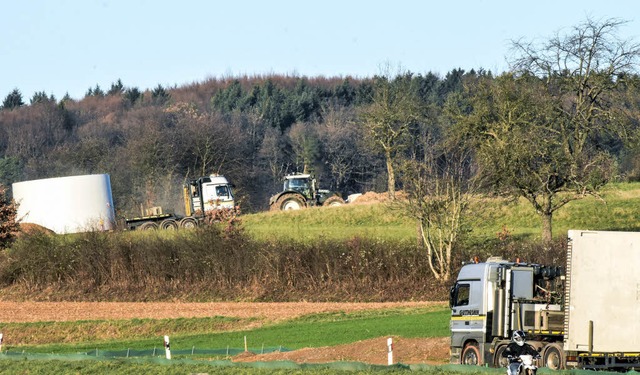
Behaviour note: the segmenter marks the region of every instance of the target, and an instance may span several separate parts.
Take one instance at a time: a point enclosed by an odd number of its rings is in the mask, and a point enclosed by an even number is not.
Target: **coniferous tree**
[[[157,87],[152,90],[152,100],[155,104],[160,105],[162,105],[166,103],[170,98],[170,94],[159,84]]]
[[[51,101],[55,101],[55,97],[54,96],[48,97],[46,93],[43,91],[39,91],[41,92],[35,92],[33,96],[30,101],[31,106],[32,105],[38,103],[48,102]]]
[[[12,109],[23,106],[24,104],[21,92],[16,88],[13,91],[7,95],[4,100],[2,106],[3,109]]]
[[[134,88],[129,88],[125,90],[124,95],[124,101],[129,105],[134,105],[137,101],[142,100],[143,95],[140,90],[136,87],[132,87]]]
[[[95,87],[93,90],[93,96],[101,97],[105,96],[105,94],[104,92],[98,84],[97,83]]]
[[[111,88],[109,90],[107,94],[110,96],[120,95],[124,92],[124,88],[123,84],[119,78],[116,82],[111,84]]]

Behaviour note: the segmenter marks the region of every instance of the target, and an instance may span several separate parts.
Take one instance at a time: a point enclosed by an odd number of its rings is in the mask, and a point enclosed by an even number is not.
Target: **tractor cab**
[[[316,181],[311,175],[307,174],[293,174],[285,177],[284,182],[283,191],[295,191],[305,196],[305,198],[310,199],[314,198],[315,192],[316,190],[315,185]]]

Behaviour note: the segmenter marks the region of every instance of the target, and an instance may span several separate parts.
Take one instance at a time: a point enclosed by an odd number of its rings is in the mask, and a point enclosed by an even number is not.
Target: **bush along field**
[[[61,236],[37,234],[22,237],[9,249],[0,253],[0,295],[5,299],[24,299],[54,301],[157,301],[173,300],[194,301],[242,300],[247,301],[377,301],[442,300],[447,298],[448,285],[436,281],[430,273],[424,250],[413,241],[403,241],[357,236],[346,240],[324,239],[297,241],[291,240],[255,239],[243,233],[229,234],[216,226],[174,232],[90,233]],[[531,254],[531,259],[545,255],[540,246],[534,244],[516,249],[519,256]],[[511,242],[504,242],[498,255],[509,255]],[[458,264],[469,257],[462,252],[454,262]]]

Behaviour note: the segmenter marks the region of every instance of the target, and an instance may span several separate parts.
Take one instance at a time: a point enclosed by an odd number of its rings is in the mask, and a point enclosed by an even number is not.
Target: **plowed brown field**
[[[0,322],[68,321],[81,320],[97,320],[146,318],[159,319],[221,316],[245,318],[264,318],[270,321],[276,321],[293,318],[309,314],[340,311],[347,313],[357,311],[403,307],[424,307],[444,304],[440,302],[400,302],[378,303],[322,303],[300,302],[267,303],[235,302],[231,303],[223,302],[197,303],[166,302],[20,302],[0,301]]]

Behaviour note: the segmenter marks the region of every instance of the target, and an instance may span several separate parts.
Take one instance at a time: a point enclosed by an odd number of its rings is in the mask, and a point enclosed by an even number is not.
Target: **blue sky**
[[[335,0],[311,1],[173,0],[32,0],[20,1],[0,0],[0,100],[17,87],[27,104],[35,91],[43,91],[60,99],[67,92],[75,99],[81,99],[89,88],[98,85],[106,90],[119,78],[126,87],[137,87],[142,90],[158,86],[181,86],[209,78],[245,75],[284,74],[303,76],[345,76],[366,77],[382,72],[386,66],[422,73],[432,72],[442,75],[455,68],[470,69],[482,68],[496,72],[504,71],[511,39],[545,39],[557,32],[578,25],[589,17],[593,19],[619,18],[630,21],[620,29],[620,36],[640,42],[640,1],[550,0],[523,1],[511,0],[440,1],[376,0],[363,1]]]

